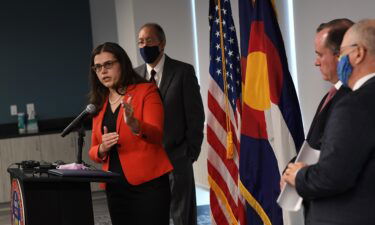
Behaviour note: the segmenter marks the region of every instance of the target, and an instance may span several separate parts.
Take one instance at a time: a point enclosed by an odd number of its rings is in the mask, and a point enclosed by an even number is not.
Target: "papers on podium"
[[[280,206],[283,209],[289,211],[298,211],[301,207],[302,201],[302,197],[299,196],[295,188],[289,184],[287,183],[281,191],[281,192],[277,200],[277,202]],[[305,163],[309,165],[316,164],[318,160],[320,155],[320,151],[312,148],[311,147],[305,140],[296,158],[295,162],[301,162]]]

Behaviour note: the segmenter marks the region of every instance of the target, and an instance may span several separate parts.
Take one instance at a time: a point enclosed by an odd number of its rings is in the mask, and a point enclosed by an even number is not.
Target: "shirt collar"
[[[337,90],[339,90],[341,88],[342,84],[342,82],[340,80],[336,82],[334,86],[336,89]]]
[[[370,79],[375,76],[375,73],[371,73],[371,74],[366,75],[361,78],[358,80],[356,82],[353,87],[353,91],[354,91],[360,88],[364,83]]]

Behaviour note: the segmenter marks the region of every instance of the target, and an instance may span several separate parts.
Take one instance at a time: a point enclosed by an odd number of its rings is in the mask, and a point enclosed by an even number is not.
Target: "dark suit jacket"
[[[323,109],[321,109],[327,97],[328,93],[324,96],[319,105],[317,109],[308,133],[306,139],[310,146],[316,149],[320,150],[322,138],[326,124],[327,119],[331,113],[334,106],[341,98],[351,91],[350,88],[348,88],[342,85],[333,97],[325,106]]]
[[[323,136],[325,130],[327,119],[332,112],[332,109],[338,101],[344,97],[347,93],[351,92],[351,89],[342,85],[337,91],[330,101],[322,108],[325,101],[328,95],[328,93],[325,95],[319,104],[307,135],[306,140],[312,148],[320,150]],[[310,205],[308,200],[304,199],[303,203],[304,207],[305,225],[310,225],[309,216]],[[291,162],[294,162],[296,157],[294,157]]]
[[[323,97],[319,104],[310,127],[307,135],[306,140],[312,148],[317,149],[315,150],[320,150],[321,146],[322,139],[324,132],[327,120],[332,111],[332,109],[337,102],[348,93],[351,92],[351,89],[342,85],[335,95],[332,98],[325,106],[322,110],[322,108],[325,101],[327,97],[328,93]],[[290,160],[290,164],[291,163],[295,162],[296,156]],[[286,167],[284,170],[285,171]]]
[[[343,225],[357,225],[355,224],[367,225],[374,224],[375,218],[375,103],[374,99],[375,95],[375,77],[368,81],[359,89],[348,94],[337,103],[329,116],[322,141],[321,152],[320,158],[317,164],[303,168],[297,173],[296,180],[296,187],[298,194],[305,199],[310,200],[310,208],[308,216],[311,224],[318,225],[338,224]]]
[[[200,93],[200,89],[193,66],[189,64],[172,59],[165,55],[165,60],[162,77],[159,88],[164,107],[165,117],[163,143],[164,147],[174,166],[176,161],[181,158],[186,156],[190,158],[194,161],[197,160],[201,150],[201,146],[203,139],[204,117],[204,112],[202,100]],[[141,76],[146,77],[147,71],[146,63],[135,69]]]

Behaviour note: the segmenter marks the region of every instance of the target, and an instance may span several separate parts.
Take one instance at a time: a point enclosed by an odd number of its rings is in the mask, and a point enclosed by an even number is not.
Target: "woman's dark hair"
[[[89,94],[89,101],[96,106],[98,112],[101,109],[109,93],[108,88],[103,85],[99,80],[95,71],[92,67],[94,66],[94,60],[95,56],[103,52],[107,52],[113,54],[116,59],[120,65],[121,71],[120,78],[118,82],[115,86],[116,91],[120,94],[124,94],[123,91],[125,87],[126,89],[129,85],[148,82],[144,78],[140,77],[134,70],[130,59],[125,51],[122,47],[115,43],[110,42],[106,42],[96,47],[93,51],[91,55],[90,72],[90,76],[91,90]]]

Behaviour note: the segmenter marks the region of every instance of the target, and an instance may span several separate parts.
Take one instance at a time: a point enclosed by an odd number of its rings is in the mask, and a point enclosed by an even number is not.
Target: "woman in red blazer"
[[[170,188],[167,174],[172,170],[172,166],[162,146],[162,135],[164,116],[162,103],[156,86],[140,77],[133,69],[130,59],[124,50],[117,44],[107,42],[97,47],[93,52],[91,58],[91,84],[90,101],[97,107],[98,113],[93,117],[92,134],[92,143],[88,154],[92,160],[103,164],[103,170],[107,170],[121,174],[123,178],[117,183],[109,183],[105,185],[109,210],[113,225],[128,224],[169,225]]]

